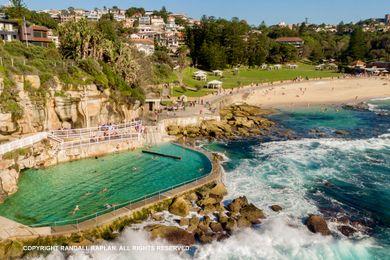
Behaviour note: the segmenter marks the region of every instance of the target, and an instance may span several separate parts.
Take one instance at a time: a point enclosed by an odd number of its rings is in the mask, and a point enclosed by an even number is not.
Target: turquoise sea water
[[[122,153],[103,157],[96,159],[89,159],[62,164],[45,169],[35,170],[28,170],[22,173],[18,192],[8,198],[0,207],[0,215],[13,219],[24,224],[41,224],[62,221],[70,221],[61,224],[69,223],[74,219],[92,214],[102,210],[107,210],[111,207],[129,201],[135,201],[145,196],[203,176],[210,172],[211,166],[209,159],[202,154],[174,145],[169,144],[153,148],[153,151],[174,155],[181,156],[183,160],[177,160],[144,154],[139,151]],[[80,209],[73,214],[77,204]]]
[[[265,210],[268,218],[258,230],[247,231],[244,235],[237,235],[230,238],[228,243],[233,249],[226,253],[222,253],[223,257],[234,258],[244,251],[247,258],[282,259],[390,259],[390,115],[390,100],[370,100],[370,111],[355,111],[332,107],[288,110],[272,116],[282,127],[292,130],[296,139],[292,140],[274,140],[270,142],[256,139],[214,144],[208,145],[209,149],[225,153],[228,159],[224,166],[226,171],[226,181],[231,198],[244,194],[257,205]],[[311,234],[303,224],[308,214],[321,214],[325,217],[334,235],[330,238]],[[349,224],[360,231],[348,239],[337,228],[345,218],[349,219]],[[217,244],[213,246],[200,249],[199,256],[204,256],[227,249],[227,244]],[[280,213],[274,213],[268,207],[273,204],[279,204],[285,209]],[[337,134],[337,130],[345,130],[344,135]]]

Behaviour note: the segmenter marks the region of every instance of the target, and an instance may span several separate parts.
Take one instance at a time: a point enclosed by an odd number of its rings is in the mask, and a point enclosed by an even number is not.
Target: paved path
[[[0,241],[4,239],[15,237],[21,237],[43,235],[49,235],[51,232],[50,227],[34,228],[29,227],[9,219],[0,216]]]

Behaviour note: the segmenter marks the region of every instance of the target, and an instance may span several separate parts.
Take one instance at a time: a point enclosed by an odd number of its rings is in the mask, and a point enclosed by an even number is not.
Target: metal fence
[[[59,130],[38,133],[34,135],[26,137],[0,145],[0,155],[19,149],[33,145],[47,138],[54,140],[60,144],[59,149],[68,149],[90,145],[115,141],[126,140],[130,140],[140,142],[142,137],[142,121],[133,121],[115,125],[105,125],[97,127],[75,129]]]
[[[73,129],[55,130],[50,132],[50,133],[59,138],[65,139],[66,138],[71,138],[83,136],[90,136],[92,133],[97,132],[104,132],[104,130],[109,128],[111,127],[117,130],[129,128],[133,128],[137,130],[142,127],[142,121],[138,120],[140,121],[135,121],[123,123],[109,126],[111,125],[104,125],[95,127],[85,128]]]

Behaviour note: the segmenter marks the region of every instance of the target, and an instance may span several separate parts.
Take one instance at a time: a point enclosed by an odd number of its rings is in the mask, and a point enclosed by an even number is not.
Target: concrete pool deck
[[[209,158],[212,166],[211,172],[207,175],[196,180],[165,192],[160,193],[156,195],[114,210],[112,211],[78,223],[58,226],[31,227],[0,216],[0,240],[20,238],[34,238],[43,236],[66,235],[77,232],[87,230],[110,223],[120,218],[130,216],[136,212],[154,205],[167,199],[175,197],[213,182],[222,182],[222,174],[221,165],[217,162],[219,161],[212,158],[212,155],[205,151],[186,147],[189,149],[195,150],[204,154]]]

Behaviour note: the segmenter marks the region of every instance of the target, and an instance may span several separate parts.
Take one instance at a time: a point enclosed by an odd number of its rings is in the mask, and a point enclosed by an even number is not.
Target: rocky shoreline
[[[152,215],[152,219],[159,223],[147,225],[143,229],[149,232],[152,239],[161,238],[166,240],[171,243],[190,246],[198,243],[203,244],[210,243],[216,240],[220,241],[227,238],[235,232],[243,228],[248,228],[260,224],[262,219],[267,218],[262,210],[258,208],[253,204],[248,202],[245,196],[237,198],[225,205],[223,200],[225,195],[227,195],[227,189],[222,183],[214,184],[203,186],[197,190],[175,198],[167,210],[176,217],[176,221],[181,227],[164,225],[164,219],[162,214],[156,214]]]
[[[175,125],[171,125],[167,127],[167,132],[169,135],[176,136],[180,140],[185,141],[202,139],[202,140],[206,139],[211,140],[215,139],[219,140],[226,139],[235,139],[244,137],[263,136],[268,135],[275,125],[274,122],[266,118],[266,116],[272,114],[274,110],[263,109],[258,107],[245,104],[240,105],[233,105],[220,110],[221,121],[211,120],[204,121],[198,126],[195,125],[183,127]]]

